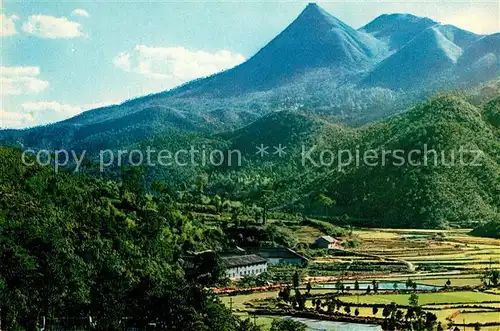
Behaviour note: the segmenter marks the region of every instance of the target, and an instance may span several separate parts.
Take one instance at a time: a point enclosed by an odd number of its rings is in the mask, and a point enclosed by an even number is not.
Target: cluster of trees
[[[482,223],[475,227],[471,234],[475,236],[486,237],[498,239],[500,239],[500,217],[497,219],[493,219]]]
[[[293,279],[295,294],[293,297],[292,293],[292,287],[288,286],[279,291],[279,297],[286,302],[291,302],[293,307],[304,307],[302,301],[307,299],[310,294],[312,287],[310,281],[306,285],[306,291],[303,295],[299,290],[298,272],[295,272]],[[341,279],[337,279],[334,286],[338,293],[343,294],[348,292],[351,290],[360,291],[360,285],[358,279],[355,279],[353,288],[345,285]],[[366,294],[375,293],[375,294],[379,293],[379,282],[376,280],[372,280],[370,285],[366,286],[365,292]],[[408,279],[405,284],[406,290],[413,290],[414,294],[417,289],[418,284],[410,279]],[[399,290],[399,283],[394,281],[393,287],[395,292]],[[451,286],[451,282],[449,279],[444,285],[448,287]],[[341,304],[341,302],[333,300],[336,305]],[[324,308],[328,304],[320,301]],[[313,302],[313,306],[317,305],[317,302]]]
[[[415,293],[411,293],[409,300],[409,306],[406,311],[406,314],[403,310],[399,309],[397,304],[393,302],[391,304],[383,306],[382,314],[384,318],[384,321],[382,325],[383,330],[393,331],[397,329],[399,324],[404,321],[406,325],[409,325],[409,329],[414,330],[433,330],[437,327],[438,330],[443,330],[441,323],[437,324],[437,316],[430,312],[424,312],[418,303],[418,295]],[[373,313],[375,316],[378,312],[378,307],[373,307]]]
[[[0,147],[0,276],[0,319],[2,330],[35,330],[39,328],[61,326],[65,327],[78,326],[98,330],[121,330],[131,326],[144,330],[259,330],[248,323],[238,319],[205,287],[219,281],[223,273],[219,267],[189,278],[185,277],[183,257],[187,251],[209,249],[211,232],[195,220],[182,214],[169,196],[160,192],[146,193],[137,187],[138,183],[125,178],[122,182],[107,181],[81,175],[56,174],[46,167],[29,167],[22,165],[20,151]]]
[[[393,331],[399,328],[403,325],[407,325],[413,330],[432,330],[435,328],[442,331],[443,329],[440,323],[437,325],[437,316],[430,312],[426,312],[419,306],[417,293],[411,293],[409,300],[409,306],[405,311],[399,308],[397,304],[393,303],[386,305],[382,308],[382,315],[384,319],[382,326],[383,330]],[[350,303],[345,303],[334,297],[328,297],[324,299],[318,298],[311,298],[311,304],[317,312],[333,314],[338,313],[350,315],[359,316],[360,312],[358,308],[353,309]],[[290,303],[293,308],[297,310],[305,310],[306,303],[310,289],[308,285],[306,294],[301,294],[299,290],[295,287],[295,295],[291,295],[291,288],[288,287],[280,291],[279,297],[286,303]],[[380,310],[377,306],[372,306],[372,314],[376,317]]]
[[[278,297],[286,303],[289,303],[293,309],[300,310],[304,310],[306,304],[307,298],[309,295],[312,287],[308,282],[306,293],[302,294],[299,288],[301,279],[298,271],[295,271],[292,278],[292,287],[288,286],[278,292]],[[293,287],[294,292],[292,295],[292,288]]]
[[[270,331],[304,331],[306,330],[306,326],[305,324],[298,321],[296,321],[292,319],[274,319],[272,323]]]
[[[409,277],[405,283],[406,290],[413,289],[413,291],[416,291],[418,286],[418,284],[414,281],[411,279]],[[447,284],[449,281],[448,279]],[[451,281],[450,284],[448,285],[451,285]]]
[[[350,286],[345,286],[345,284],[341,281],[343,280],[338,279],[335,283],[335,289],[339,292],[343,293],[348,291],[351,290]],[[372,292],[373,290],[373,293],[378,293],[379,288],[379,284],[377,280],[372,280],[371,285],[367,285],[365,292],[368,294]],[[356,290],[360,290],[360,285],[358,279],[355,279],[354,284],[352,289],[358,291]]]
[[[409,303],[406,312],[398,307],[395,302],[383,306],[382,311],[382,315],[384,319],[382,326],[383,330],[393,331],[406,325],[412,330],[443,330],[441,323],[437,323],[437,316],[430,312],[425,312],[419,304],[419,298],[415,290],[409,296]],[[305,310],[307,301],[312,288],[310,281],[306,285],[306,291],[303,295],[299,289],[300,281],[298,273],[295,273],[292,279],[292,286],[288,286],[279,291],[279,298],[296,310]],[[333,314],[336,313],[344,313],[348,315],[354,314],[357,317],[360,313],[359,308],[353,309],[350,303],[345,303],[334,296],[330,296],[325,298],[311,298],[311,304],[317,312]],[[340,294],[348,287],[344,287],[342,282],[339,279],[336,283],[336,287]],[[409,278],[405,284],[407,289],[411,288],[416,289],[416,283]],[[378,293],[378,282],[373,279],[372,284],[374,293]],[[372,310],[373,315],[376,316],[379,312],[379,307],[373,305]],[[359,282],[355,279],[354,289],[359,291]],[[447,286],[451,286],[451,282],[448,279]]]
[[[481,281],[487,286],[497,287],[500,283],[500,270],[496,269],[491,269],[489,268],[485,270],[481,276]]]

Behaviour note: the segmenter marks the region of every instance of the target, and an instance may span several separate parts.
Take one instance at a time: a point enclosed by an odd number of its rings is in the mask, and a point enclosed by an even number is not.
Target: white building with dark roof
[[[226,274],[229,279],[235,280],[250,276],[256,276],[266,271],[267,269],[267,260],[260,256],[253,254],[249,255],[245,255],[227,256],[221,258],[222,262],[226,269]]]

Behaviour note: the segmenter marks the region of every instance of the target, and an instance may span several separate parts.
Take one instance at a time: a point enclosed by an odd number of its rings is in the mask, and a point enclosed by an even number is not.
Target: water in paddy
[[[311,319],[295,317],[285,317],[283,318],[292,319],[304,323],[309,331],[382,331],[381,327],[378,325],[367,324],[349,323],[344,322],[328,321]]]
[[[379,282],[378,285],[379,290],[394,290],[394,282]],[[417,290],[437,290],[441,288],[440,286],[427,285],[421,284],[417,284]],[[316,286],[320,288],[335,289],[335,283],[326,283],[324,284],[317,284]],[[372,283],[359,283],[359,290],[366,290],[369,285],[373,289]],[[398,290],[405,290],[406,288],[405,283],[398,282]],[[354,289],[354,283],[343,283],[346,288],[348,285],[351,290]]]

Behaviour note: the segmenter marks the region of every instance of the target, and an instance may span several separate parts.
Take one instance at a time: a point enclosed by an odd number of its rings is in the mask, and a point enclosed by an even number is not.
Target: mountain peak
[[[377,56],[383,47],[380,42],[371,36],[363,32],[359,32],[340,20],[330,14],[315,3],[309,3],[296,19],[281,33],[266,46],[263,50],[269,47],[278,46],[287,53],[287,57],[290,56],[289,52],[292,48],[296,53],[296,61],[301,62],[308,59],[313,67],[328,66],[332,65],[339,66],[366,61],[373,57]]]
[[[419,34],[430,27],[439,23],[425,17],[419,17],[411,14],[395,13],[393,14],[384,14],[379,16],[369,23],[361,28],[359,30],[370,34],[379,39],[387,42],[393,50],[399,49]]]
[[[436,82],[436,75],[440,74],[441,78],[445,78],[443,71],[450,68],[455,64],[462,53],[462,49],[451,41],[439,30],[439,26],[432,26],[419,34],[389,57],[385,59],[371,72],[365,81],[374,86],[382,86],[394,89],[401,88],[406,89],[419,84],[428,84],[432,81]]]
[[[318,27],[331,28],[336,27],[344,29],[350,29],[350,27],[335,17],[330,14],[318,5],[315,3],[309,3],[300,14],[292,24],[293,25],[297,25],[297,24],[310,26],[309,25]]]
[[[438,22],[426,17],[422,17],[416,16],[412,14],[406,13],[393,13],[389,14],[383,14],[377,17],[372,21],[360,29],[370,32],[385,28],[399,26],[419,24],[432,25],[438,24]]]
[[[306,6],[299,16],[306,15],[318,15],[320,16],[325,14],[329,15],[316,3],[311,2]]]
[[[286,85],[315,70],[323,70],[328,74],[333,72],[337,75],[342,74],[355,74],[371,66],[388,51],[385,43],[364,32],[358,31],[333,16],[314,3],[310,3],[305,8],[291,24],[247,61],[234,68],[191,86],[190,88],[203,85],[204,93],[218,93],[223,90],[225,95],[245,93],[249,91],[264,91],[280,85]],[[198,93],[193,90],[189,93]]]
[[[304,10],[307,10],[320,9],[320,7],[317,3],[313,2],[312,2],[308,3],[308,4]]]
[[[324,10],[316,3],[312,2],[310,2],[303,10],[301,14],[298,16],[306,14],[317,14],[315,15],[321,14],[319,15],[323,14]]]

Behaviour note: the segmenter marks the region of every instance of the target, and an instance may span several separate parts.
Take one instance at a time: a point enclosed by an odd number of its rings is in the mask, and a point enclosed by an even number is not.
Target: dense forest
[[[482,237],[488,237],[493,238],[500,239],[500,220],[499,218],[491,220],[487,220],[483,222],[472,231],[471,234],[474,235]]]
[[[206,287],[223,280],[222,268],[216,261],[204,269],[204,273],[185,277],[182,260],[187,251],[213,248],[210,238],[215,238],[205,226],[182,214],[168,195],[160,192],[146,193],[138,187],[133,175],[121,182],[101,180],[86,175],[56,174],[48,167],[26,167],[20,161],[20,151],[8,148],[0,148],[0,313],[2,330],[34,330],[45,325],[78,325],[97,330],[122,330],[125,326],[165,330],[253,330],[251,323],[237,320]]]
[[[127,326],[143,328],[181,330],[191,329],[252,330],[251,323],[235,318],[206,287],[226,282],[223,270],[217,258],[209,262],[202,272],[186,275],[184,257],[191,252],[210,250],[220,251],[235,245],[252,246],[281,245],[307,251],[307,247],[300,247],[285,225],[265,224],[270,213],[278,213],[333,236],[346,235],[341,225],[428,228],[477,227],[471,234],[499,238],[500,220],[500,99],[494,90],[474,91],[463,96],[438,96],[400,115],[358,128],[350,128],[298,110],[275,112],[239,130],[215,135],[179,133],[178,139],[158,136],[135,145],[139,149],[147,146],[179,148],[188,143],[226,150],[237,149],[243,153],[242,166],[216,166],[153,168],[123,166],[108,169],[104,174],[98,173],[92,158],[88,159],[81,173],[73,173],[73,164],[57,174],[51,166],[29,166],[22,163],[21,150],[9,146],[0,149],[0,322],[8,330],[33,330],[44,323],[84,325],[97,330],[117,330]],[[395,165],[393,155],[385,165],[347,164],[343,167],[305,165],[300,161],[303,145],[334,150],[407,150],[429,148],[450,162],[450,151],[458,152],[464,146],[481,153],[479,166],[430,164],[425,166]],[[271,155],[264,160],[255,153],[255,147],[264,142],[270,146],[287,145],[286,156]],[[229,223],[205,222],[197,216],[207,208],[214,215],[223,211],[232,215]],[[413,161],[435,160],[434,154],[425,152]]]
[[[51,166],[28,166],[21,162],[21,149],[0,147],[0,323],[7,330],[34,330],[45,323],[84,326],[98,330],[118,330],[126,327],[178,330],[257,330],[251,323],[235,318],[206,287],[226,282],[220,262],[214,258],[199,272],[186,274],[184,259],[191,252],[210,250],[218,251],[234,245],[281,245],[305,250],[286,229],[286,225],[265,224],[269,213],[285,212],[288,217],[333,236],[347,234],[339,225],[349,225],[434,228],[476,226],[472,234],[499,238],[500,155],[499,122],[500,98],[482,98],[472,94],[468,99],[450,95],[436,97],[398,116],[356,129],[334,124],[319,117],[295,111],[273,113],[242,129],[214,136],[186,135],[182,141],[170,141],[171,146],[180,146],[187,141],[197,141],[213,148],[238,149],[246,153],[243,166],[237,167],[228,166],[189,168],[176,167],[167,170],[133,167],[113,168],[99,177],[90,159],[83,173],[72,173],[72,167],[56,174]],[[421,149],[424,145],[437,151],[458,151],[462,146],[481,151],[481,166],[476,166],[387,166],[348,165],[343,169],[332,167],[304,167],[300,161],[300,151],[303,144],[333,149]],[[264,139],[271,147],[286,141],[288,150],[284,158],[273,156],[262,162],[253,150]],[[230,223],[206,223],[195,215],[204,208],[215,208],[214,215],[224,210],[232,215]],[[161,145],[165,138],[158,137],[142,144]],[[307,219],[308,214],[324,221]]]
[[[204,189],[207,195],[220,195],[249,204],[268,205],[270,209],[323,217],[352,225],[426,228],[473,227],[487,220],[497,219],[500,211],[500,146],[498,117],[500,112],[500,97],[475,105],[462,97],[447,95],[433,98],[401,115],[357,129],[347,128],[303,113],[290,111],[274,113],[244,128],[221,137],[228,141],[228,149],[240,149],[246,157],[241,167],[221,167],[203,170],[208,173]],[[384,163],[379,159],[376,165],[352,162],[339,169],[339,154],[333,154],[332,165],[316,166],[323,150],[333,151],[348,150],[354,158],[356,150],[362,155],[367,151],[381,155],[386,151],[390,152]],[[262,142],[274,147],[286,141],[287,153],[283,158],[273,155],[263,159],[253,152]],[[394,151],[399,151],[406,157],[412,151],[417,151],[414,157],[401,163]],[[303,146],[316,148],[303,165]]]
[[[299,110],[274,112],[238,130],[212,135],[181,132],[170,135],[159,135],[132,146],[144,152],[149,146],[156,150],[166,149],[172,151],[193,147],[209,154],[211,150],[241,151],[242,165],[181,165],[146,167],[140,169],[136,184],[147,192],[158,185],[179,203],[206,204],[215,199],[236,201],[248,209],[263,209],[306,215],[346,225],[427,228],[474,227],[489,220],[497,219],[500,212],[500,153],[499,123],[500,105],[498,85],[492,84],[457,95],[437,96],[397,116],[357,128],[347,127]],[[83,168],[85,172],[104,178],[120,180],[124,174],[124,167],[110,166],[102,175],[94,164],[97,155],[89,153],[89,160]],[[340,161],[338,151],[347,151],[353,156],[367,152],[378,153],[379,161],[375,166],[354,162],[338,167]],[[331,165],[317,165],[321,151],[332,152]],[[256,147],[264,144],[269,147],[269,155],[261,157],[255,153]],[[285,145],[285,154],[282,158],[273,153],[273,146]],[[302,155],[312,147],[311,161]],[[385,150],[390,152],[382,164],[380,157]],[[402,151],[405,163],[393,152]],[[419,152],[410,160],[408,155],[411,150]],[[464,158],[460,156],[461,150],[467,151]]]

